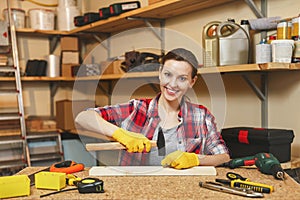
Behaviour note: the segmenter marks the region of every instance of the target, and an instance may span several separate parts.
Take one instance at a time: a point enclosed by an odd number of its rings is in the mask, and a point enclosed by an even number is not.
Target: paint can
[[[300,34],[299,24],[300,22],[300,17],[295,17],[297,18],[293,18],[292,21],[292,34],[291,32],[292,39],[295,39],[296,37],[299,38]]]
[[[79,16],[80,14],[80,12],[78,8],[74,6],[72,7],[58,7],[57,10],[57,26],[58,30],[65,31],[69,31],[75,28],[74,21],[74,17]]]
[[[292,62],[295,63],[300,63],[300,40],[298,40],[294,42],[295,46],[293,53]],[[298,39],[298,38],[299,37],[295,38]]]
[[[257,64],[268,63],[272,61],[272,51],[271,44],[261,43],[256,45],[256,62]]]
[[[17,8],[11,8],[11,11],[12,19],[14,22],[15,28],[19,29],[20,28],[25,28],[25,11],[21,9]],[[3,16],[6,22],[9,24],[8,10],[7,8],[3,10]]]
[[[54,30],[55,28],[55,14],[53,10],[37,8],[35,8],[29,10],[30,26],[32,29],[41,30]]]
[[[279,22],[277,26],[277,38],[278,40],[285,39],[283,40],[290,39],[291,39],[291,35],[292,23],[291,21],[285,21],[283,22]]]
[[[72,7],[76,6],[77,2],[76,4],[76,0],[59,0],[58,3],[58,7]]]
[[[293,52],[294,48],[294,40],[275,40],[271,42],[272,48],[272,62],[289,63],[291,63],[292,59]]]

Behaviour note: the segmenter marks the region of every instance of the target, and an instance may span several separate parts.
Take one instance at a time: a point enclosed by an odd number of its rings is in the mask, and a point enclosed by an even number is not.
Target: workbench
[[[161,200],[166,199],[228,199],[248,199],[245,197],[234,195],[211,190],[199,187],[199,182],[210,181],[215,181],[216,178],[226,179],[226,172],[232,171],[250,179],[252,181],[272,185],[275,191],[270,194],[264,194],[264,199],[300,199],[300,185],[296,181],[286,174],[286,178],[285,181],[277,180],[271,175],[265,175],[261,173],[255,168],[239,168],[235,169],[221,168],[217,167],[217,176],[209,175],[211,176],[113,176],[97,177],[104,181],[104,193],[81,194],[76,190],[68,191],[44,197],[41,199],[125,199],[132,199],[136,200],[141,199],[157,199]],[[35,189],[35,186],[31,186],[31,195],[22,197],[14,198],[15,199],[39,199],[39,195],[46,194],[54,191],[52,190]],[[27,167],[16,174],[24,174],[28,175],[43,169],[43,167]],[[74,174],[81,178],[86,178],[89,174],[89,168],[84,169],[86,170]],[[67,186],[68,189],[75,186]]]

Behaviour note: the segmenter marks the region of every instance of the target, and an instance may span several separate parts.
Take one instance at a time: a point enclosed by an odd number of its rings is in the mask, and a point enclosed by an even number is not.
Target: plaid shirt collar
[[[161,93],[159,93],[155,98],[151,100],[149,107],[149,116],[147,117],[151,118],[154,118],[159,117],[158,108],[158,101],[161,96]],[[178,120],[181,121],[182,121],[182,116],[184,112],[185,114],[186,109],[186,105],[187,106],[185,101],[183,99],[180,105],[180,109],[178,113]]]

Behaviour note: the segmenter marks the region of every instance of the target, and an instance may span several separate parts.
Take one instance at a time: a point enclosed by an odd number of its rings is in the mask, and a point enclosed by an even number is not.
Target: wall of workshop
[[[207,106],[213,112],[216,117],[219,129],[224,127],[239,126],[250,126],[261,127],[261,102],[239,74],[226,74],[221,76],[206,76],[200,77],[191,94],[191,100]],[[237,1],[223,5],[203,10],[172,18],[166,21],[166,50],[181,46],[191,49],[195,52],[201,64],[202,61],[202,29],[205,24],[211,21],[217,20],[224,21],[228,18],[234,18],[238,23],[242,19],[252,19],[256,17],[244,1]],[[300,157],[300,115],[298,103],[300,99],[300,72],[295,71],[291,72],[275,72],[269,74],[269,127],[293,129],[296,136],[292,145],[292,155],[296,157]],[[111,44],[111,56],[120,56],[126,51],[137,49],[160,49],[160,43],[154,35],[146,29],[135,29],[114,35]],[[115,82],[120,89],[113,91],[113,103],[124,102],[131,98],[143,96],[153,97],[156,93],[151,87],[147,86],[139,87],[145,84],[144,82],[138,82],[131,80],[125,84],[121,83]],[[268,16],[292,17],[298,15],[300,3],[293,0],[269,0],[268,5]],[[39,93],[34,92],[41,86],[34,87],[33,83],[27,83],[31,86],[27,91],[33,93],[35,97],[46,99],[40,104],[36,102],[34,110],[32,105],[27,107],[28,112],[34,114],[49,114],[49,107],[41,104],[50,103],[48,85],[45,84]],[[30,48],[30,51],[24,50],[24,53],[30,54],[29,57],[34,56],[44,56],[48,53],[47,38],[44,42],[43,49],[40,44],[27,42],[35,46]],[[71,98],[74,93],[77,98],[84,98],[85,92],[79,89],[73,91],[69,88],[61,88],[54,99]],[[83,8],[86,11],[95,11],[95,8],[107,6],[112,3],[118,2],[117,0],[111,1],[107,0],[105,1],[85,1]],[[106,58],[106,51],[94,41],[86,41],[88,45],[86,50],[98,52],[97,59]],[[97,95],[96,100],[98,105],[105,105],[109,101],[102,91],[97,90]],[[127,85],[137,85],[133,94],[129,94],[123,90],[121,86]],[[17,2],[23,8],[28,8],[34,6],[27,2]],[[259,84],[259,76],[250,73],[250,77],[255,83]],[[25,99],[28,105],[30,101],[30,94]],[[259,37],[259,33],[255,33],[256,43]],[[141,5],[146,5],[146,1],[144,0]],[[35,42],[37,38],[29,38]],[[254,1],[259,6],[260,1]],[[219,80],[215,82],[211,80]],[[210,89],[216,87],[218,89]]]
[[[215,86],[211,83],[211,79],[219,80],[219,77],[209,77],[205,76],[200,78],[194,88],[197,97],[192,100],[207,106],[215,114],[218,124],[218,128],[237,126],[248,126],[261,127],[261,105],[260,101],[241,76],[236,74],[224,74],[221,79],[224,84],[225,94],[221,86],[217,88],[217,92],[209,89],[209,85]],[[220,6],[211,8],[172,18],[166,21],[166,50],[181,46],[189,48],[195,52],[201,64],[202,62],[202,29],[205,24],[211,21],[224,21],[229,18],[233,18],[238,22],[243,19],[255,19],[256,17],[244,1],[237,1]],[[295,137],[292,146],[292,155],[296,157],[300,157],[300,122],[299,124],[300,115],[298,103],[300,98],[300,72],[296,71],[290,72],[274,72],[269,74],[269,82],[268,109],[269,116],[268,121],[269,127],[276,128],[294,129]],[[131,35],[133,39],[129,39],[128,35],[115,39],[115,44],[112,40],[112,54],[119,55],[120,49],[129,50],[141,48],[136,40],[140,39],[137,34],[141,34],[142,45],[147,46],[149,41],[156,43],[156,49],[160,47],[155,37],[146,35],[145,31],[133,31]],[[268,1],[267,16],[293,17],[298,15],[300,3],[290,0],[283,1],[277,0]],[[96,7],[107,6],[95,1],[88,1],[86,7],[88,10]],[[250,74],[249,77],[259,86],[261,77]],[[155,94],[150,90],[141,90],[137,96],[149,95]],[[255,40],[254,45],[259,42],[260,37],[260,33],[252,33]],[[126,100],[127,95],[120,95],[120,100]],[[260,8],[260,1],[255,1],[256,5]],[[267,34],[274,34],[273,30]]]

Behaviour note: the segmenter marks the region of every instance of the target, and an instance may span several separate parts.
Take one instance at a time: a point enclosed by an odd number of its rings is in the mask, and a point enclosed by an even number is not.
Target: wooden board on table
[[[217,175],[217,173],[215,167],[211,166],[199,166],[187,169],[178,170],[173,168],[165,168],[161,166],[93,166],[89,171],[89,176],[183,176],[190,175],[188,176],[195,175],[193,176],[204,175]]]

